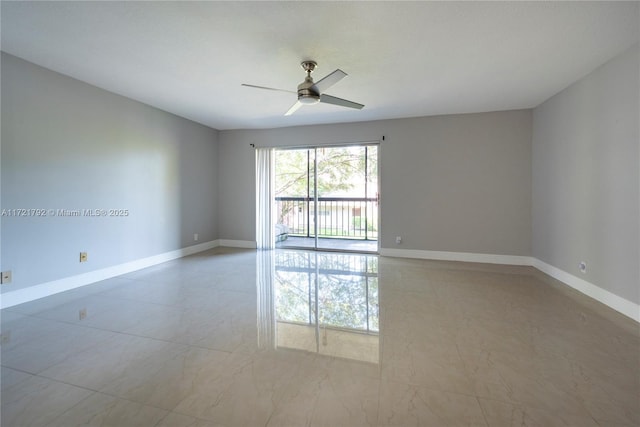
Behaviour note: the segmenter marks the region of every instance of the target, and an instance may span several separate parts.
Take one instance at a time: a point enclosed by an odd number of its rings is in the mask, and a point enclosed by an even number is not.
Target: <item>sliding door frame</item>
[[[291,146],[273,147],[277,151],[300,150],[307,150],[307,201],[312,201],[309,196],[311,175],[310,170],[310,153],[313,149],[314,154],[313,169],[313,202],[314,206],[313,211],[314,223],[313,232],[314,244],[313,248],[301,246],[287,246],[286,249],[300,249],[330,252],[362,253],[369,254],[378,254],[380,249],[381,223],[381,186],[380,159],[381,145],[380,141],[364,141],[360,142],[338,143],[301,146]],[[365,198],[368,198],[368,186],[369,170],[368,147],[375,146],[377,151],[376,202],[376,226],[378,234],[375,251],[355,250],[319,247],[318,218],[318,182],[317,175],[318,161],[317,150],[325,148],[363,147],[365,150]],[[311,209],[307,209],[307,224],[308,234],[310,230],[310,219]],[[368,232],[366,223],[365,228],[365,237]]]

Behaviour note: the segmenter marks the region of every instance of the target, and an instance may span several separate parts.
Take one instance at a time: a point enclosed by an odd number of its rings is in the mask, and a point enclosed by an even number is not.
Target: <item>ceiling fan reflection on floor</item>
[[[297,102],[285,113],[285,116],[289,116],[299,109],[302,105],[310,105],[317,104],[318,102],[331,104],[356,109],[362,109],[365,105],[325,94],[324,91],[338,82],[348,75],[341,70],[337,69],[314,84],[311,74],[317,66],[316,61],[304,61],[300,64],[307,74],[304,81],[298,85],[297,92],[281,89],[259,86],[248,84],[242,84],[242,86],[261,89],[286,92],[290,93],[297,94],[298,98]]]

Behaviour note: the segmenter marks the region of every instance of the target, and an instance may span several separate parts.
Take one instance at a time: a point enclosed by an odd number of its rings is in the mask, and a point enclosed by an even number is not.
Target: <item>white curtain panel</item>
[[[275,162],[274,148],[256,148],[256,155],[256,240],[258,249],[271,249],[275,248],[275,230],[274,210]]]

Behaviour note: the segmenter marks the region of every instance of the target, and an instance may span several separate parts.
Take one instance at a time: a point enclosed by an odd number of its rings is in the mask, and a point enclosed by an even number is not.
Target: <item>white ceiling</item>
[[[1,2],[1,50],[102,88],[219,129],[262,128],[527,108],[534,107],[638,41],[640,12],[638,2],[247,2]],[[326,93],[365,104],[363,111],[324,104],[305,107],[289,118],[282,115],[295,101],[295,95],[241,87],[245,83],[294,90],[305,74],[298,64],[305,59],[315,59],[319,65],[313,77],[317,80],[338,67],[350,74]]]

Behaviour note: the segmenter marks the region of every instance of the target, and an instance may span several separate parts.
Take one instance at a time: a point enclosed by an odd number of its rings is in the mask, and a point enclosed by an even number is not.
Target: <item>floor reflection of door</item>
[[[325,355],[374,363],[379,363],[379,330],[377,256],[365,255],[305,252],[283,250],[274,252],[275,262],[274,296],[276,324],[275,347],[298,349]]]
[[[350,145],[346,146],[280,150],[276,152],[276,246],[280,248],[297,248],[365,252],[376,252],[378,248],[378,145]]]

